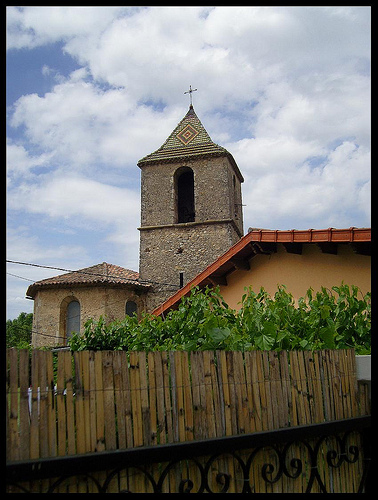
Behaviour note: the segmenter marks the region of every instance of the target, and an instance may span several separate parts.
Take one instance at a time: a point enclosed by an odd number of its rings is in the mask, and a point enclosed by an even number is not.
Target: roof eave
[[[201,158],[220,157],[227,157],[235,171],[241,183],[243,183],[244,179],[237,164],[232,155],[226,150],[224,151],[219,151],[204,153],[198,153],[161,158],[149,158],[150,155],[147,156],[138,161],[137,166],[140,168],[147,165],[161,164],[172,163],[183,161],[197,160]]]
[[[280,230],[254,229],[250,231],[226,252],[182,288],[169,298],[152,312],[153,315],[160,316],[177,306],[181,298],[189,294],[193,288],[197,286],[202,287],[215,282],[222,276],[218,271],[233,259],[237,258],[246,247],[260,244],[266,246],[257,251],[264,253],[264,249],[268,253],[275,251],[274,246],[278,243],[288,244],[293,243],[311,243],[309,244],[334,243],[365,244],[371,242],[371,228],[358,228],[352,227],[348,229],[340,229],[330,228],[323,230],[319,230],[311,229],[302,231],[298,230],[292,230],[284,231]],[[252,253],[256,253],[256,248],[254,248]]]
[[[148,290],[152,285],[134,282],[116,283],[112,283],[107,281],[103,281],[99,280],[94,282],[76,282],[69,283],[65,282],[59,283],[36,283],[29,285],[29,286],[26,292],[26,296],[34,300],[35,296],[39,291],[43,291],[47,290],[60,288],[61,289],[84,288],[93,288],[93,287],[134,289],[143,290],[143,289]]]

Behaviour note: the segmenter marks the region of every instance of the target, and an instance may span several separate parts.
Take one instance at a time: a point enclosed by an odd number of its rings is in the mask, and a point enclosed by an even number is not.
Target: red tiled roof
[[[202,287],[219,283],[225,282],[225,276],[236,269],[240,268],[249,269],[248,261],[255,255],[259,253],[270,253],[274,251],[277,243],[282,243],[286,248],[288,252],[301,253],[301,244],[308,243],[318,244],[324,253],[337,253],[336,245],[344,243],[353,244],[357,252],[370,255],[371,228],[358,228],[352,227],[348,229],[337,229],[333,228],[323,229],[293,230],[273,230],[253,228],[224,254],[152,312],[156,316],[160,315],[176,307],[183,296],[188,295],[193,287],[197,286]]]
[[[140,273],[118,266],[104,262],[103,263],[46,279],[38,281],[29,286],[27,292],[27,296],[33,297],[38,290],[42,289],[80,285],[91,285],[89,286],[104,284],[120,286],[132,284],[138,286],[148,287],[148,285],[143,285],[138,281]]]

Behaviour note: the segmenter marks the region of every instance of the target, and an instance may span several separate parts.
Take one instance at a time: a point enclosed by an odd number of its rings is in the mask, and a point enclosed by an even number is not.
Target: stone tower
[[[153,284],[153,293],[149,292],[147,309],[152,310],[214,261],[243,236],[243,224],[241,186],[243,178],[233,157],[228,151],[213,142],[197,116],[191,104],[188,112],[161,147],[138,162],[141,172],[141,214],[139,279]]]

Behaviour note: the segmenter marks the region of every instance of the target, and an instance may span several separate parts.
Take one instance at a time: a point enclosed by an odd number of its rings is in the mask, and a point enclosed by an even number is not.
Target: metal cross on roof
[[[190,89],[188,91],[184,92],[184,94],[188,94],[189,92],[190,98],[190,106],[192,106],[192,93],[195,91],[197,91],[197,89],[192,89],[191,85],[190,84]]]

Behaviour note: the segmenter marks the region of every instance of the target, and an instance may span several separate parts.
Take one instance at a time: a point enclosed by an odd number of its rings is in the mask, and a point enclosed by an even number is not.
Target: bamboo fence
[[[347,418],[369,414],[369,402],[366,388],[357,384],[354,350],[267,352],[258,351],[242,352],[231,351],[169,352],[82,351],[78,352],[62,351],[54,354],[50,351],[8,349],[6,361],[7,375],[6,436],[7,460],[12,461],[78,454],[236,435]],[[250,474],[256,473],[255,491],[303,491],[308,471],[302,471],[302,480],[291,481],[286,477],[279,483],[267,484],[255,468],[261,468],[263,463],[274,463],[277,455],[270,449],[263,449]],[[355,491],[362,470],[357,465],[354,473],[324,469],[323,478],[333,491]],[[113,490],[149,491],[144,477],[136,469],[116,478]],[[240,491],[238,464],[227,455],[213,463],[212,472],[214,479],[219,471],[227,471],[232,478],[231,491]],[[197,474],[189,463],[171,471],[166,482],[166,492],[175,491],[178,481]],[[92,491],[88,481],[77,481],[63,487],[62,491]],[[301,450],[299,445],[292,450],[294,458]]]

